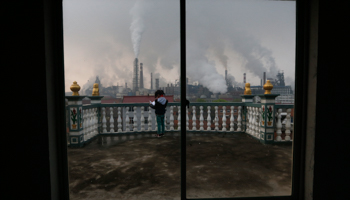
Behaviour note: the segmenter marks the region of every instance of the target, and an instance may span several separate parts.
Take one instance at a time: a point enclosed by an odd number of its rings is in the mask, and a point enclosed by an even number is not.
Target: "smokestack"
[[[243,79],[244,85],[246,82],[246,73],[242,74],[244,75]]]
[[[261,78],[261,87],[262,86],[263,86],[262,82],[263,83]]]
[[[264,72],[263,75],[263,85],[265,85],[266,81],[266,72]]]
[[[225,70],[225,80],[227,84],[227,70]]]
[[[140,63],[140,88],[144,88],[143,79],[143,63]]]
[[[153,74],[151,72],[151,90],[153,90]]]
[[[133,90],[134,92],[138,91],[138,60],[136,57],[134,61],[134,65],[133,80]]]
[[[159,78],[157,78],[155,79],[156,83],[155,81],[155,86],[156,88],[154,89],[158,90],[159,88]]]
[[[125,88],[127,88],[127,83],[125,81]]]

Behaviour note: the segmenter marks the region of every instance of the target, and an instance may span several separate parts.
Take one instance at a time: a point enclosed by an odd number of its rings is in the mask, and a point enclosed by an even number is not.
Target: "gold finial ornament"
[[[78,93],[80,89],[80,86],[76,83],[78,82],[74,81],[70,88],[73,93],[72,96],[79,96],[79,93]]]
[[[250,83],[246,83],[245,86],[244,95],[251,95],[252,93],[250,87]]]
[[[273,86],[270,82],[270,80],[267,80],[263,87],[265,91],[264,95],[265,94],[271,94],[271,90],[273,89]]]
[[[93,87],[92,96],[99,96],[99,84],[98,83],[94,83]]]

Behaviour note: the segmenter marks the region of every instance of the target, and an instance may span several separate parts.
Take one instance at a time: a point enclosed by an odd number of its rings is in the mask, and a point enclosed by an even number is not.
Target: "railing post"
[[[244,127],[243,128],[245,132],[251,134],[251,121],[250,119],[251,115],[250,115],[251,113],[246,104],[247,103],[252,103],[253,101],[254,95],[251,95],[251,90],[247,95],[245,90],[245,94],[240,96],[242,97],[242,100],[243,104],[244,102],[243,113],[243,123]],[[250,91],[250,85],[249,85],[249,90],[247,86],[247,82],[246,84],[246,89],[247,89]]]
[[[73,147],[82,147],[86,141],[84,139],[83,117],[84,117],[82,112],[83,108],[82,103],[82,99],[86,97],[84,96],[65,96],[68,100],[68,105],[69,119],[68,123],[69,135],[70,146]]]
[[[259,95],[261,98],[261,114],[260,112],[261,118],[261,124],[259,132],[261,136],[259,141],[265,144],[270,144],[274,142],[274,134],[276,126],[275,120],[275,98],[280,95],[276,94],[265,94],[263,95]]]
[[[108,132],[115,132],[114,127],[114,115],[113,110],[114,108],[113,107],[109,107],[110,111],[110,131]]]

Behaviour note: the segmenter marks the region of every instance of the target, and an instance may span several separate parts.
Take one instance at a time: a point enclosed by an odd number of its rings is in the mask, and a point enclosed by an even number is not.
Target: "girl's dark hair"
[[[163,90],[157,90],[155,93],[155,97],[157,97],[159,95],[164,95],[165,94]]]

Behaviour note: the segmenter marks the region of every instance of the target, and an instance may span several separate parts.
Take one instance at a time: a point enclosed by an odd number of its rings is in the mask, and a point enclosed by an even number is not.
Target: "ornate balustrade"
[[[242,96],[242,102],[193,103],[191,101],[189,109],[186,106],[186,121],[182,123],[186,123],[186,132],[205,132],[246,133],[264,143],[272,143],[291,142],[293,137],[293,105],[287,105],[275,104],[275,98],[279,95],[270,94],[259,95],[261,99],[261,103],[252,103],[253,95],[247,94]],[[118,104],[101,104],[102,96],[88,96],[91,100],[91,104],[87,105],[82,105],[82,99],[86,96],[67,96],[68,101],[67,110],[69,119],[67,122],[69,142],[69,146],[83,146],[100,134],[118,134],[141,133],[151,133],[157,131],[157,122],[154,110],[150,108],[148,103]],[[181,103],[168,103],[165,118],[165,132],[172,132],[180,131],[181,127]]]

